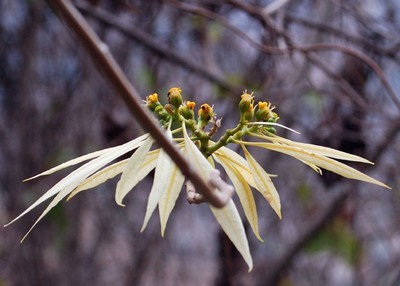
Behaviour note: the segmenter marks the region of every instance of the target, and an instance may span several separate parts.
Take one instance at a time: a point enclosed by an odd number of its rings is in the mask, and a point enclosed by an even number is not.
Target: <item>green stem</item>
[[[230,143],[230,139],[239,132],[242,131],[246,133],[248,132],[242,128],[245,127],[245,121],[244,114],[241,114],[240,122],[239,123],[235,128],[226,130],[225,134],[215,143],[211,146],[207,148],[207,149],[203,154],[207,157],[209,156],[217,150],[222,147]],[[241,137],[245,134],[241,132],[240,137]]]

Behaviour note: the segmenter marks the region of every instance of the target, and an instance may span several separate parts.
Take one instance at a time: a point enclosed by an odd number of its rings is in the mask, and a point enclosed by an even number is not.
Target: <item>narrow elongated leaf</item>
[[[22,239],[22,242],[39,221],[56,205],[66,196],[70,193],[84,180],[89,176],[110,162],[124,154],[140,146],[142,142],[141,140],[133,140],[117,147],[112,150],[85,164],[65,177],[44,194],[40,198],[17,217],[9,223],[6,226],[16,221],[34,208],[46,200],[55,195],[56,196]]]
[[[182,188],[185,178],[182,174],[180,170],[174,163],[171,159],[168,166],[163,167],[167,169],[166,178],[164,178],[165,184],[164,190],[161,195],[159,202],[159,209],[161,229],[161,234],[163,238],[166,226],[171,212],[175,205],[177,199]]]
[[[32,177],[26,179],[23,181],[29,181],[41,176],[49,175],[55,172],[60,170],[80,163],[91,159],[96,158],[102,155],[112,151],[119,147],[120,146],[115,146],[117,147],[113,147],[104,149],[87,154],[84,155],[73,159],[63,163],[50,169]],[[144,139],[149,135],[145,134],[131,141],[132,142],[139,142],[144,140]]]
[[[317,166],[316,165],[306,161],[301,160],[299,160],[303,163],[307,165],[313,169],[313,170],[321,175],[322,175],[322,170]]]
[[[220,209],[214,207],[209,204],[209,206],[216,219],[222,228],[249,266],[249,271],[251,270],[253,265],[246,234],[240,216],[231,198],[227,205]],[[209,180],[209,176],[213,169],[211,165],[191,140],[188,135],[185,125],[183,123],[183,130],[186,152],[188,160],[193,164],[193,166],[205,180]]]
[[[240,155],[232,150],[226,147],[222,147],[213,154],[215,158],[215,156],[222,156],[224,160],[229,161],[230,164],[235,167],[236,170],[241,173],[241,175],[245,178],[249,185],[255,188],[256,188],[256,185],[251,171],[246,160]]]
[[[234,203],[232,199],[230,199],[226,206],[222,208],[216,208],[209,204],[208,204],[213,214],[217,221],[221,226],[223,230],[235,246],[244,259],[247,264],[249,268],[249,273],[252,269],[253,263],[246,235],[240,216]]]
[[[96,187],[101,184],[108,180],[113,178],[119,174],[121,174],[127,165],[128,159],[125,159],[109,166],[97,172],[88,178],[84,181],[71,193],[67,199],[67,201],[79,193],[86,190]],[[151,151],[147,154],[145,159],[137,175],[137,181],[140,182],[149,172],[155,168],[157,159],[159,154],[159,149]]]
[[[107,181],[108,180],[113,178],[119,174],[121,174],[126,166],[128,159],[123,160],[106,167],[95,173],[86,179],[76,188],[75,188],[73,192],[71,192],[67,199],[68,202],[71,199],[76,195],[81,192],[95,187]]]
[[[148,200],[144,221],[141,230],[142,233],[147,226],[151,216],[159,203],[159,201],[168,184],[169,179],[170,169],[174,167],[174,163],[173,162],[165,151],[161,149],[157,161],[153,183],[152,188],[149,195]],[[169,128],[166,131],[166,135],[172,142],[172,134]]]
[[[271,137],[269,136],[265,136],[265,139],[269,140],[275,143],[283,143],[281,144],[297,147],[309,152],[336,159],[349,161],[360,162],[370,164],[374,164],[374,163],[366,159],[356,155],[351,154],[331,148],[312,144],[297,142],[284,138],[275,135]]]
[[[367,182],[381,186],[390,189],[390,187],[375,179],[357,170],[342,163],[315,153],[312,153],[298,147],[278,144],[270,143],[248,142],[242,142],[247,145],[251,145],[260,147],[283,153],[291,156],[299,160],[308,162],[316,165],[324,169],[331,171],[340,175],[347,178],[354,179]]]
[[[257,186],[257,188],[264,197],[268,202],[277,214],[280,219],[281,217],[281,205],[279,195],[270,177],[247,150],[243,144],[242,147],[247,161],[254,177],[254,180]]]
[[[259,233],[258,222],[258,218],[256,206],[253,194],[248,184],[241,174],[227,161],[222,157],[214,156],[215,160],[224,168],[228,176],[232,182],[238,195],[240,201],[243,207],[244,212],[247,219],[254,233],[259,240],[263,241]]]
[[[284,125],[278,123],[270,122],[249,122],[245,124],[248,125],[260,125],[275,126],[280,127],[295,133],[299,134],[301,133],[297,131]]]
[[[129,159],[125,168],[117,185],[115,196],[115,200],[117,204],[121,206],[126,206],[122,202],[123,199],[139,181],[139,169],[141,168],[142,164],[154,141],[151,137],[148,137],[143,143],[132,155]]]
[[[204,180],[208,181],[209,179],[210,174],[213,169],[209,162],[207,160],[197,147],[192,141],[189,137],[186,130],[185,124],[183,124],[184,144],[185,142],[186,155],[188,159],[203,178]]]

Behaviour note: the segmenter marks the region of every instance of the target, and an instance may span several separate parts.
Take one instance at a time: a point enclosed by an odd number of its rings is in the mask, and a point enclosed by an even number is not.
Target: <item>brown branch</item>
[[[96,63],[102,68],[103,75],[115,89],[119,95],[123,98],[132,114],[137,120],[144,130],[150,133],[151,135],[162,147],[179,168],[184,175],[193,182],[196,187],[213,206],[218,207],[222,207],[227,203],[228,199],[221,200],[221,198],[193,169],[191,165],[173,144],[169,140],[165,135],[158,123],[141,104],[141,98],[136,90],[131,84],[111,54],[107,45],[99,39],[95,32],[69,0],[47,0],[48,3],[65,23],[75,34]]]
[[[383,85],[396,107],[400,110],[400,99],[396,94],[389,82],[383,70],[375,61],[365,54],[363,53],[348,47],[336,44],[323,44],[325,43],[306,45],[302,45],[294,44],[290,37],[285,31],[274,26],[268,17],[262,13],[262,9],[258,9],[256,6],[249,5],[237,0],[229,0],[229,2],[239,8],[253,16],[271,29],[275,33],[285,38],[285,39],[290,45],[286,48],[277,48],[273,49],[272,47],[264,45],[255,41],[246,35],[244,39],[247,42],[252,42],[252,46],[264,52],[269,52],[273,54],[278,53],[287,53],[293,51],[297,51],[305,53],[320,51],[337,51],[360,60],[369,66],[377,75],[380,79]],[[229,24],[224,26],[229,28]]]
[[[199,15],[207,19],[212,20],[218,23],[226,28],[235,34],[244,41],[252,47],[266,53],[270,54],[281,55],[290,51],[286,49],[282,49],[278,47],[264,45],[255,41],[244,32],[239,29],[235,27],[228,21],[223,17],[206,9],[190,4],[183,2],[175,0],[163,0],[168,4],[180,10],[197,15]]]
[[[393,142],[395,142],[396,137],[400,132],[400,118],[398,118],[396,122],[394,122],[390,129],[386,132],[385,136],[382,136],[383,139],[379,144],[375,150],[371,157],[372,162],[377,162],[380,157],[381,157],[382,153],[392,146],[393,146]]]
[[[323,43],[307,45],[303,45],[293,44],[285,48],[281,48],[272,46],[265,45],[255,41],[245,33],[233,26],[224,18],[217,14],[197,6],[174,0],[164,0],[169,4],[181,10],[199,15],[219,23],[231,31],[238,36],[252,47],[259,50],[259,51],[273,55],[287,54],[293,51],[298,51],[304,53],[320,51],[337,51],[360,60],[369,66],[377,75],[380,79],[383,85],[396,107],[400,110],[400,99],[396,94],[389,82],[382,68],[373,60],[368,56],[363,53],[348,47],[336,44],[325,44]],[[246,12],[254,16],[265,24],[267,24],[271,29],[271,22],[267,21],[265,15],[262,14],[259,9],[249,8],[249,5],[239,5],[240,2],[236,0],[229,0],[233,3],[240,7]],[[281,30],[277,28],[274,28],[274,32],[286,37],[288,36]]]
[[[77,3],[76,6],[83,12],[95,18],[105,24],[111,26],[127,36],[148,48],[152,51],[168,60],[176,63],[190,71],[194,72],[208,80],[233,93],[243,90],[243,87],[234,85],[229,83],[220,75],[212,71],[211,71],[179,53],[175,52],[173,48],[157,40],[149,34],[144,31],[126,23],[122,22],[119,18],[99,7],[92,6],[85,3]]]
[[[312,63],[319,68],[327,75],[335,80],[340,87],[351,100],[361,107],[367,110],[368,106],[368,105],[364,98],[360,96],[360,94],[356,91],[353,88],[349,83],[340,76],[336,74],[328,67],[326,63],[321,60],[320,58],[313,54],[309,53],[310,54],[306,54],[307,59]]]
[[[292,39],[289,34],[285,30],[275,26],[271,18],[268,14],[264,12],[265,10],[255,6],[247,3],[248,2],[244,2],[236,0],[228,0],[228,3],[254,17],[261,22],[263,26],[266,26],[269,30],[269,31],[278,36],[282,37],[291,48],[293,45],[293,43]]]
[[[373,60],[368,56],[361,52],[355,50],[351,48],[340,45],[330,44],[313,44],[313,45],[294,47],[299,51],[305,52],[306,53],[312,51],[338,51],[360,60],[369,66],[377,75],[380,79],[383,86],[386,90],[394,104],[395,104],[397,109],[400,110],[400,98],[396,94],[389,82],[384,72],[380,66]]]
[[[262,276],[259,280],[258,285],[263,286],[269,286],[278,285],[279,280],[284,271],[291,263],[294,258],[315,235],[326,225],[335,218],[336,214],[340,211],[343,203],[348,195],[348,191],[340,191],[334,195],[328,204],[316,217],[308,226],[295,240],[288,248],[285,253],[278,262],[274,263],[269,272]]]
[[[309,20],[310,19],[303,18],[290,13],[286,13],[285,18],[290,22],[294,22],[304,26],[308,28],[314,29],[322,32],[331,34],[348,41],[358,45],[363,46],[374,53],[380,55],[395,59],[400,50],[398,46],[398,43],[394,45],[390,48],[385,48],[377,45],[377,43],[369,41],[346,32],[342,29],[338,29],[329,25]]]

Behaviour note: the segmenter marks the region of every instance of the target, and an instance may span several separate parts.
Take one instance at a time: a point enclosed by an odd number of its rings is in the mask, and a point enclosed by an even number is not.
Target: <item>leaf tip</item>
[[[125,207],[125,204],[121,201],[123,201],[123,197],[119,196],[118,193],[118,186],[117,189],[115,199],[116,204],[122,207]]]
[[[385,184],[381,185],[385,188],[390,189],[388,190],[392,190],[392,187],[389,186]]]
[[[282,220],[282,216],[281,211],[279,208],[276,212],[280,220]]]
[[[75,195],[75,193],[71,193],[67,198],[66,201],[69,202]]]
[[[126,205],[121,202],[123,201],[119,201],[115,202],[118,203],[116,204],[122,207],[126,207]]]
[[[248,270],[249,274],[252,270],[253,268],[253,262],[251,261],[249,261],[248,264],[249,269]]]

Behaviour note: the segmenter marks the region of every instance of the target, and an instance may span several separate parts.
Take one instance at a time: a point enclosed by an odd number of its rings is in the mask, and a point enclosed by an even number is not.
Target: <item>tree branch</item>
[[[264,45],[261,43],[255,41],[246,35],[241,31],[237,32],[237,29],[233,27],[228,23],[220,23],[230,29],[253,47],[258,49],[263,52],[274,54],[284,54],[293,51],[297,51],[306,54],[310,52],[316,52],[337,51],[360,60],[370,67],[377,75],[386,91],[398,110],[400,110],[400,100],[396,93],[390,84],[383,70],[376,62],[363,52],[356,50],[352,48],[337,44],[329,44],[321,43],[305,45],[294,43],[286,32],[274,26],[266,15],[262,13],[262,9],[257,9],[257,7],[250,5],[238,0],[230,0],[229,2],[236,7],[241,9],[257,19],[267,26],[273,32],[285,38],[290,45],[286,48],[280,48]],[[221,17],[213,15],[217,21]],[[212,15],[203,15],[211,18]],[[193,8],[191,12],[196,12]],[[172,2],[177,0],[168,0]]]
[[[151,135],[160,145],[180,169],[183,175],[190,179],[196,187],[204,196],[209,203],[216,207],[223,207],[228,201],[230,197],[228,195],[222,199],[200,176],[197,172],[194,171],[191,165],[173,144],[169,140],[165,135],[158,123],[141,104],[141,98],[136,90],[131,84],[111,54],[107,45],[99,39],[95,32],[69,0],[47,0],[47,2],[74,33],[83,44],[86,49],[93,59],[101,68],[105,77],[115,89],[119,95],[123,98],[132,114],[145,131],[149,132]]]
[[[220,75],[203,67],[189,58],[182,55],[174,51],[173,48],[155,39],[149,34],[144,31],[139,29],[132,25],[129,25],[121,21],[115,16],[101,8],[88,5],[84,3],[75,4],[81,11],[114,28],[143,45],[164,58],[180,65],[190,71],[194,72],[208,80],[233,93],[243,90],[243,87],[233,85],[228,82]]]
[[[263,286],[269,286],[278,285],[279,280],[284,271],[291,263],[293,259],[314,236],[327,224],[333,219],[341,208],[343,203],[348,195],[348,191],[340,191],[334,195],[327,206],[323,208],[323,210],[308,226],[295,240],[288,248],[284,254],[278,262],[273,264],[274,265],[271,270],[259,279],[258,285]]]

